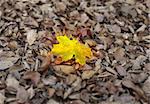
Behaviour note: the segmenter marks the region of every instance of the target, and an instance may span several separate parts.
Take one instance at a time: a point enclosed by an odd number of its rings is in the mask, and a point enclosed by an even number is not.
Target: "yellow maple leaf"
[[[83,44],[82,44],[77,40],[73,38],[74,39],[70,39],[65,35],[63,36],[58,36],[56,37],[59,43],[60,44],[54,44],[52,51],[52,53],[56,55],[60,55],[60,58],[61,56],[63,61],[67,61],[73,58],[74,57],[76,61],[77,62],[82,65],[84,65],[86,62],[86,57],[91,58],[92,56],[92,54],[91,49]]]

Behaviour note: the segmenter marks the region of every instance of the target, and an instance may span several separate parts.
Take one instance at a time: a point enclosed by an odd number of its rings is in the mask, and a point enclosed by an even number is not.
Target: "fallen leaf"
[[[4,70],[14,65],[15,64],[11,61],[7,61],[3,60],[5,61],[0,61],[0,70]]]
[[[73,58],[74,57],[79,64],[84,65],[86,62],[86,57],[87,57],[91,58],[92,56],[92,54],[91,49],[83,44],[79,43],[78,40],[77,40],[73,38],[72,40],[70,39],[65,35],[66,36],[57,36],[57,41],[58,39],[59,44],[55,44],[53,47],[52,52],[54,54],[59,55],[61,56],[63,61],[67,61]]]
[[[40,80],[40,73],[33,71],[29,71],[28,73],[27,71],[23,77],[23,79],[30,80],[31,80],[34,85],[37,85]]]
[[[26,91],[24,87],[20,86],[18,89],[16,97],[19,101],[17,102],[20,103],[25,103],[28,99],[29,96],[27,91]]]
[[[41,72],[48,70],[49,66],[51,62],[50,57],[48,56],[44,57],[40,57],[41,61],[42,61],[41,65],[38,70],[39,71],[43,71]]]
[[[53,76],[51,76],[47,78],[43,78],[42,81],[44,84],[45,85],[47,85],[52,86],[56,84],[57,80],[57,78]]]
[[[131,60],[131,61],[133,64],[132,69],[140,69],[141,68],[141,64],[147,59],[147,57],[142,55],[139,55],[135,60]]]
[[[135,92],[139,97],[140,98],[141,98],[145,101],[147,102],[148,100],[147,96],[145,94],[142,89],[134,84],[131,80],[126,79],[124,80],[123,80],[122,84],[126,87],[133,90],[134,92],[135,90]]]
[[[95,73],[95,71],[93,70],[86,70],[88,71],[83,71],[82,75],[81,75],[83,80],[86,79],[90,79]]]
[[[30,17],[26,17],[24,21],[24,24],[30,26],[38,27],[39,26],[38,23],[34,18]]]
[[[53,99],[51,99],[45,104],[61,104]]]
[[[127,73],[124,67],[120,65],[119,65],[115,67],[117,68],[116,69],[120,76],[126,76],[127,74]]]
[[[36,39],[37,38],[37,34],[35,30],[28,30],[26,34],[27,36],[27,42],[30,44],[28,45],[32,45]]]
[[[66,84],[70,85],[76,80],[77,76],[74,74],[69,74],[66,79]]]
[[[81,14],[81,18],[80,19],[81,23],[86,23],[84,22],[88,21],[89,18],[86,13],[82,13],[84,14]]]
[[[33,87],[31,87],[27,90],[29,97],[29,99],[32,99],[35,95],[35,89],[34,91]]]
[[[66,104],[86,104],[86,103],[80,100],[72,100],[74,101],[70,101]]]
[[[80,99],[80,93],[74,93],[68,96],[70,97],[68,98],[73,99]]]
[[[4,70],[14,65],[14,63],[16,63],[19,58],[15,57],[5,58],[6,57],[0,59],[0,70]]]
[[[61,12],[65,11],[66,7],[65,3],[61,2],[57,2],[56,5],[56,9],[60,12]]]
[[[125,52],[125,50],[124,49],[119,47],[120,48],[116,48],[118,49],[114,52],[114,56],[117,61],[123,61],[125,57],[124,58]]]
[[[16,89],[14,90],[17,90],[19,86],[19,81],[10,75],[9,75],[6,80],[6,84],[8,88],[9,87]]]
[[[1,92],[0,94],[0,104],[4,104],[4,102],[6,98]]]
[[[77,77],[74,83],[71,85],[74,89],[74,91],[79,91],[80,90],[82,86],[81,85],[82,79],[79,77]]]
[[[86,43],[90,46],[96,46],[96,42],[95,41],[91,39],[87,39],[86,41],[85,39],[85,43]]]
[[[82,90],[80,94],[82,100],[88,103],[89,103],[90,98],[90,94],[86,91],[88,90]]]
[[[73,66],[63,65],[56,65],[52,67],[58,72],[62,72],[66,74],[70,74],[75,72],[75,70]]]
[[[49,88],[47,89],[48,91],[48,95],[50,98],[54,95],[55,91],[55,89],[53,88]]]
[[[65,99],[72,93],[73,89],[72,88],[68,88],[67,91],[64,92],[64,97],[63,98]]]

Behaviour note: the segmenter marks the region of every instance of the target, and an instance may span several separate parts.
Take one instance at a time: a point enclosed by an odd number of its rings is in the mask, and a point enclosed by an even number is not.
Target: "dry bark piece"
[[[40,75],[41,77],[40,73],[33,71],[29,71],[25,73],[23,77],[23,79],[30,80],[31,80],[34,85],[37,85],[38,84],[40,80]]]

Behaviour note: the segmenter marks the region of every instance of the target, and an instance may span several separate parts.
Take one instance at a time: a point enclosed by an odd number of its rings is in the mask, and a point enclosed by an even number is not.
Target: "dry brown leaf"
[[[32,45],[36,39],[37,37],[37,35],[36,30],[28,30],[26,34],[27,36],[27,41],[29,45]]]
[[[31,87],[27,90],[29,97],[29,99],[32,99],[35,95],[35,89],[34,91],[33,87]]]
[[[64,97],[63,98],[65,99],[72,93],[73,89],[72,88],[68,88],[64,93]]]
[[[82,75],[81,75],[83,80],[86,79],[90,79],[95,73],[95,71],[93,70],[86,70],[88,71],[83,71]]]
[[[119,48],[115,51],[114,56],[117,61],[123,61],[124,60],[125,50],[123,48]]]
[[[61,104],[53,99],[51,99],[45,104]]]
[[[17,98],[19,100],[18,103],[25,103],[27,101],[29,96],[27,91],[26,91],[24,87],[20,86],[17,91],[16,99]]]
[[[70,101],[66,104],[86,104],[86,103],[80,100],[72,100],[74,101]]]
[[[0,60],[0,70],[4,70],[14,65],[14,63],[16,63],[19,58],[17,57],[13,57],[7,58],[3,57],[5,58],[1,57]]]
[[[4,104],[4,102],[6,98],[1,92],[0,94],[0,104]]]
[[[90,46],[96,46],[96,42],[95,41],[91,39],[87,39],[86,41],[85,39],[85,43],[86,43]]]
[[[56,5],[56,9],[60,12],[61,12],[65,11],[66,7],[66,4],[62,2],[57,2]]]
[[[42,81],[44,84],[44,85],[48,85],[52,86],[56,84],[57,80],[58,79],[54,76],[51,76],[47,78],[43,78]]]
[[[19,81],[10,75],[9,75],[6,80],[6,84],[8,88],[9,87],[16,89],[14,90],[17,90],[19,86]]]
[[[48,95],[50,98],[54,95],[55,91],[55,89],[53,88],[49,88],[47,89],[48,91]]]
[[[74,74],[69,74],[66,79],[66,83],[69,85],[70,85],[76,80],[77,76]]]
[[[126,79],[124,80],[123,80],[122,84],[126,87],[132,89],[134,92],[135,90],[135,93],[140,97],[138,98],[142,98],[145,102],[146,101],[147,103],[148,99],[147,97],[141,88],[134,84],[131,80]]]
[[[31,80],[34,85],[37,85],[39,83],[40,79],[40,73],[33,71],[29,71],[28,73],[27,71],[23,77],[23,79],[30,80]]]
[[[26,17],[24,21],[24,24],[30,26],[38,27],[39,26],[38,23],[34,18],[30,17]]]
[[[70,74],[75,72],[75,70],[73,66],[63,65],[56,65],[52,67],[58,72],[63,72],[65,74]]]
[[[120,76],[126,76],[127,74],[126,70],[125,69],[125,68],[120,65],[116,66],[116,69]]]
[[[41,72],[48,70],[49,66],[51,62],[50,57],[48,56],[44,57],[40,57],[40,58],[42,62],[40,68],[39,67],[38,71],[43,71]]]

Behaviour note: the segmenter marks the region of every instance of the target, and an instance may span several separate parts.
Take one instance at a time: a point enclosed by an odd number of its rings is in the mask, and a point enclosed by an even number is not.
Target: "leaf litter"
[[[131,103],[136,104],[150,104],[150,94],[149,90],[150,80],[149,74],[150,74],[150,53],[149,21],[150,14],[149,10],[150,4],[149,0],[142,1],[134,0],[123,0],[119,1],[111,0],[104,0],[100,1],[94,0],[69,0],[71,1],[63,0],[21,0],[23,1],[15,0],[1,0],[0,3],[0,104],[16,104],[20,103],[31,104],[113,104],[127,104]],[[59,57],[49,53],[53,48],[54,45],[59,44],[56,38],[56,32],[61,32],[61,35],[66,34],[71,35],[81,43],[89,46],[93,55],[91,58],[87,58],[85,63],[81,65],[73,59],[65,61]],[[88,54],[83,54],[79,56],[84,56]]]

